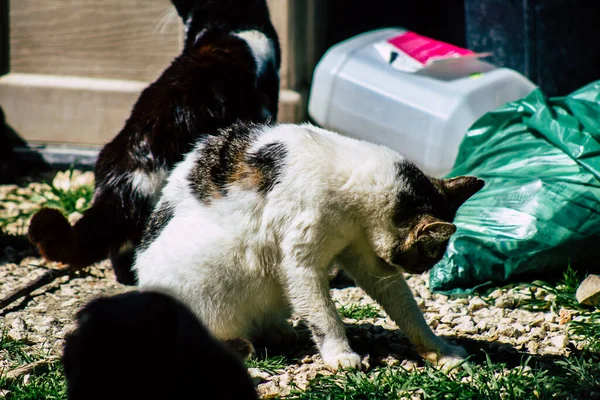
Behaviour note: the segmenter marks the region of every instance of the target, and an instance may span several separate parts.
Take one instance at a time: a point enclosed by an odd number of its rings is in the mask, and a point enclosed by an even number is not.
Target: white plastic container
[[[375,48],[375,44],[403,33],[404,29],[382,29],[357,36],[340,43],[328,50],[315,69],[309,102],[309,115],[320,125],[348,136],[386,145],[396,150],[415,163],[431,176],[442,177],[452,169],[461,141],[469,127],[483,114],[497,108],[507,102],[519,99],[530,93],[536,86],[521,74],[507,68],[499,68],[475,58],[460,58],[428,67],[417,72],[404,72],[393,68]]]

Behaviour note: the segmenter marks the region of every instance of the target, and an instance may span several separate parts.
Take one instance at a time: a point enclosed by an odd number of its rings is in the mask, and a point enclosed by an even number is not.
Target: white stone
[[[469,322],[464,322],[454,327],[459,331],[460,331],[464,332],[468,334],[474,334],[478,332],[478,330],[475,326],[472,321],[467,321]]]
[[[518,323],[514,323],[513,326],[516,330],[517,331],[522,334],[527,332],[528,330],[526,326],[522,325],[523,324],[516,322]]]
[[[563,354],[561,353],[563,352],[559,349],[553,346],[548,346],[543,349],[542,354],[559,355]]]
[[[565,335],[557,335],[550,339],[550,343],[555,347],[559,349],[563,349],[568,345],[569,341],[568,337]]]
[[[515,304],[514,300],[512,298],[508,297],[501,297],[497,299],[496,298],[495,305],[496,307],[503,308],[513,308]]]
[[[476,324],[476,328],[480,331],[487,331],[488,329],[488,322],[485,320],[481,320]]]
[[[477,311],[487,306],[487,303],[477,296],[474,296],[470,301],[468,307],[469,312],[472,312]]]
[[[531,338],[527,336],[522,336],[518,338],[517,339],[516,343],[519,345],[522,345],[530,341]]]
[[[498,328],[498,333],[505,336],[510,337],[515,337],[519,336],[516,330],[513,326],[509,325],[499,325]]]
[[[545,332],[545,329],[537,327],[533,327],[530,332],[530,336],[535,338],[539,338],[543,336]]]

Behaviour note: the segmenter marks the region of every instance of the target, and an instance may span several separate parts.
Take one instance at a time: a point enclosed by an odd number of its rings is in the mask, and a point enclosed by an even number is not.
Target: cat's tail
[[[78,269],[106,259],[112,249],[118,248],[127,241],[129,230],[127,220],[116,208],[109,205],[98,204],[84,212],[83,217],[72,226],[59,210],[50,208],[43,208],[34,215],[29,226],[28,235],[31,242],[36,245],[42,256],[51,261],[56,261],[68,264],[72,268]]]

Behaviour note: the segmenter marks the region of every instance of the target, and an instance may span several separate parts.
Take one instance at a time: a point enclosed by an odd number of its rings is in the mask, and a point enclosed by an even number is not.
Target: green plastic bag
[[[462,142],[454,168],[449,176],[474,175],[485,180],[486,186],[460,208],[455,219],[457,231],[451,239],[445,257],[430,271],[430,290],[454,294],[466,293],[526,276],[544,280],[549,272],[567,268],[568,262],[600,264],[600,139],[600,81],[596,81],[567,96],[547,99],[539,89],[519,101],[509,103],[497,110],[484,115],[471,127]]]

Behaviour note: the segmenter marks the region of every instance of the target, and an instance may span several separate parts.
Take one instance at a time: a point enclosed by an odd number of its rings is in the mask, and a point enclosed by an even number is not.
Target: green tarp
[[[451,239],[445,257],[430,272],[430,289],[437,292],[456,293],[470,292],[477,288],[501,284],[527,274],[543,279],[552,271],[566,268],[569,262],[593,263],[600,264],[600,155],[600,80],[564,97],[546,98],[539,89],[519,101],[512,102],[483,116],[470,128],[461,144],[455,166],[449,176],[474,175],[485,180],[486,186],[460,208],[455,219],[457,231]]]

